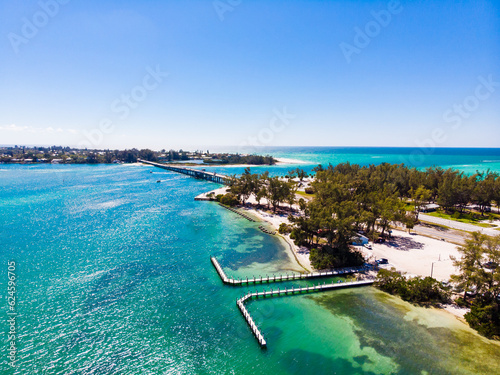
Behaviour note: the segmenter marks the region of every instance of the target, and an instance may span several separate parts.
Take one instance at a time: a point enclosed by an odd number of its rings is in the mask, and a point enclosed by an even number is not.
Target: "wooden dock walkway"
[[[236,301],[238,307],[245,318],[246,321],[259,343],[260,347],[266,347],[267,343],[261,331],[252,318],[245,306],[245,302],[250,299],[254,298],[258,299],[260,297],[278,297],[282,296],[306,293],[321,292],[334,289],[368,286],[372,285],[375,281],[371,280],[361,280],[363,281],[345,282],[340,282],[328,284],[318,285],[307,287],[289,288],[273,290],[253,293],[250,292]]]
[[[267,345],[266,341],[263,336],[260,330],[249,313],[244,304],[243,301],[239,300],[237,300],[237,305],[239,309],[243,315],[252,332],[258,341],[261,347],[266,347]]]
[[[231,180],[228,176],[212,172],[203,171],[187,167],[178,167],[171,164],[167,164],[159,163],[139,159],[136,161],[171,171],[184,174],[198,179],[202,179],[222,184],[228,185]]]
[[[239,211],[232,207],[225,205],[221,203],[219,203],[220,206],[229,210],[252,222],[253,222],[257,221],[253,219],[248,215],[247,215],[244,213]]]
[[[341,276],[364,271],[368,269],[364,267],[350,267],[329,271],[317,272],[302,274],[293,274],[277,275],[255,278],[242,278],[236,279],[228,278],[221,266],[216,258],[212,256],[211,261],[224,284],[236,286],[261,283],[267,283],[309,279],[327,277]]]

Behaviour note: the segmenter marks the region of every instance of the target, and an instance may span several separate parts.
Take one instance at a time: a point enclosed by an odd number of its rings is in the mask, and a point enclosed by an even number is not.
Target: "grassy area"
[[[452,214],[446,212],[442,210],[438,210],[438,211],[426,213],[427,215],[437,217],[444,219],[470,224],[476,225],[482,227],[489,228],[494,226],[490,224],[481,221],[488,220],[488,216],[482,216],[478,214],[471,212],[466,212],[468,211],[462,213],[457,211]],[[498,215],[492,214],[496,217]]]
[[[303,191],[297,191],[296,194],[297,194],[304,197],[309,200],[314,198],[315,196],[315,194],[308,194]]]
[[[404,206],[404,209],[407,211],[411,211],[411,212],[415,211],[415,206],[411,203],[406,202]]]

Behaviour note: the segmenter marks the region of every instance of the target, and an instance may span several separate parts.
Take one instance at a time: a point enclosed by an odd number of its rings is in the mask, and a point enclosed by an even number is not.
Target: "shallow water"
[[[0,373],[31,374],[345,374],[495,373],[499,371],[500,347],[481,338],[451,316],[427,310],[422,314],[409,305],[372,288],[328,292],[315,295],[278,298],[250,302],[248,307],[270,344],[267,350],[260,349],[235,304],[236,298],[253,287],[234,288],[223,286],[209,259],[210,255],[216,256],[227,272],[238,277],[260,273],[287,272],[300,269],[285,251],[276,237],[265,235],[252,223],[213,203],[193,201],[194,196],[217,185],[147,167],[124,165],[72,166],[3,166],[0,181],[0,236],[2,240],[0,289],[6,291],[6,265],[8,260],[16,260],[18,281],[18,367],[11,373],[3,357]],[[279,285],[309,285],[302,280]],[[6,317],[7,307],[2,298],[1,315]],[[272,287],[258,285],[259,290]]]

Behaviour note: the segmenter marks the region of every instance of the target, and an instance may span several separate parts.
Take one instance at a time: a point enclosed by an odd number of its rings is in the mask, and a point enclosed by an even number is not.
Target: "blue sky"
[[[0,0],[0,144],[75,145],[102,148],[148,147],[152,149],[250,145],[265,146],[377,146],[500,147],[500,1],[272,1],[268,0],[174,1],[82,1],[54,0],[26,1]]]

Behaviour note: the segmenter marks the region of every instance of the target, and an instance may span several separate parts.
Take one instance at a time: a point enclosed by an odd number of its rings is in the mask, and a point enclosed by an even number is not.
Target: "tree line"
[[[458,286],[459,290],[463,290],[463,297],[457,300],[457,303],[468,306],[472,309],[464,317],[470,326],[486,337],[500,339],[500,235],[491,237],[475,231],[458,249],[461,254],[460,258],[452,258],[454,266],[460,271],[450,279]]]
[[[379,269],[375,286],[388,293],[400,296],[403,300],[422,305],[439,305],[443,303],[449,303],[451,300],[451,287],[443,284],[433,278],[429,277],[422,278],[417,276],[415,277],[407,278],[403,275],[393,269],[391,270]]]
[[[261,174],[252,174],[249,168],[245,168],[242,176],[232,176],[229,185],[229,191],[222,199],[226,202],[232,202],[232,204],[241,204],[247,201],[253,194],[259,206],[264,198],[267,202],[268,208],[272,208],[275,213],[282,203],[287,203],[291,207],[296,201],[296,195],[298,184],[292,178],[293,175],[289,173],[288,178],[271,177],[267,171]],[[303,198],[300,204],[304,204]]]
[[[300,244],[311,246],[324,241],[330,246],[336,245],[342,247],[348,246],[358,231],[363,231],[373,240],[388,233],[392,223],[400,223],[411,229],[418,222],[418,213],[426,203],[435,202],[450,210],[461,210],[469,204],[477,205],[484,213],[493,203],[500,204],[500,179],[495,172],[477,173],[471,176],[451,169],[429,168],[423,171],[401,165],[387,164],[363,166],[345,163],[334,166],[330,165],[326,168],[317,166],[315,179],[312,183],[315,198],[306,205],[303,217],[294,219],[295,227],[292,233]],[[408,211],[409,202],[413,207],[413,211]]]
[[[301,199],[299,203],[303,215],[289,217],[292,225],[282,225],[279,232],[290,232],[290,236],[297,244],[311,247],[310,259],[313,267],[320,269],[358,265],[364,262],[363,257],[350,246],[361,231],[373,240],[388,233],[392,224],[397,222],[411,228],[418,220],[418,213],[428,202],[435,202],[450,210],[462,210],[469,205],[476,205],[482,213],[492,206],[500,204],[500,179],[497,173],[488,172],[469,175],[451,169],[433,168],[419,170],[401,165],[386,164],[363,166],[345,163],[335,166],[314,168],[316,175],[312,183],[313,199],[307,203]],[[499,310],[500,290],[500,235],[492,238],[476,232],[459,249],[463,257],[453,260],[460,273],[451,277],[452,281],[464,291],[464,296],[457,302],[470,305],[472,311],[464,316],[471,326],[487,337],[500,337],[500,314]],[[265,197],[274,210],[283,202],[294,203],[297,184],[292,178],[300,175],[299,171],[291,171],[286,178],[271,177],[266,173],[257,176],[246,169],[240,177],[233,177],[228,194],[234,197],[235,203],[244,202],[253,194],[258,202]],[[379,287],[406,300],[423,304],[446,303],[450,297],[450,288],[431,278],[406,278],[392,271],[380,271],[378,279]]]
[[[343,163],[335,166],[330,165],[326,168],[320,165],[314,169],[315,178],[312,184],[313,200],[306,202],[300,198],[298,202],[304,215],[288,217],[293,225],[287,229],[297,245],[316,249],[312,257],[313,267],[325,268],[336,264],[333,254],[337,252],[344,253],[361,231],[373,241],[388,234],[393,223],[399,223],[410,229],[418,222],[418,214],[427,203],[434,202],[450,210],[462,210],[469,204],[477,205],[482,213],[490,208],[493,203],[500,204],[500,179],[498,174],[490,172],[476,174],[469,176],[462,172],[450,169],[445,170],[439,167],[418,170],[401,164],[387,164],[363,166],[347,163]],[[264,197],[275,212],[282,203],[293,204],[297,202],[296,193],[298,184],[292,178],[298,176],[301,181],[308,175],[300,169],[288,172],[287,178],[270,177],[268,173],[254,174],[247,168],[240,177],[233,176],[227,201],[234,204],[245,202],[253,193],[259,205]]]

